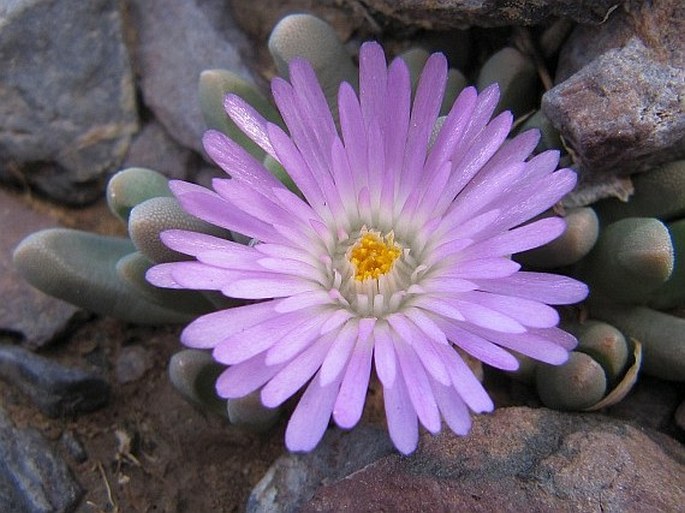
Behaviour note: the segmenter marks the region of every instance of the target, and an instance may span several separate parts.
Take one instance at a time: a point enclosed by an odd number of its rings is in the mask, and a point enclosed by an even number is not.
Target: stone
[[[610,14],[605,23],[598,25],[577,24],[560,53],[554,81],[559,84],[609,50],[623,48],[631,38],[637,36],[643,43],[656,51],[662,60],[669,60],[677,66],[682,67],[685,59],[685,48],[682,43],[682,33],[684,26],[685,8],[680,0],[657,0],[650,2],[644,2],[640,0],[627,0]]]
[[[310,500],[316,490],[322,483],[338,481],[382,457],[392,453],[393,447],[387,434],[382,430],[366,425],[361,425],[348,432],[337,429],[328,431],[316,449],[310,453],[302,454],[287,454],[279,458],[271,467],[250,494],[246,508],[246,513],[269,513],[275,511],[282,513],[290,513],[299,512],[301,506]]]
[[[0,509],[7,512],[40,513],[67,513],[75,510],[84,492],[70,472],[69,468],[46,439],[36,430],[31,428],[19,429],[15,427],[4,411],[0,407]]]
[[[514,2],[507,0],[368,0],[364,2],[372,9],[405,24],[430,29],[464,28],[473,25],[483,26],[526,25],[540,24],[548,20],[558,18],[569,18],[580,23],[600,24],[615,7],[616,2],[609,0],[519,0]]]
[[[95,410],[105,405],[109,399],[110,392],[108,383],[100,375],[77,368],[66,367],[55,361],[36,354],[17,346],[2,344],[0,348],[0,378],[16,388],[29,397],[42,413],[53,418],[74,415]]]
[[[0,293],[4,299],[0,304],[0,330],[14,334],[27,346],[33,348],[44,346],[66,330],[70,322],[78,312],[78,308],[65,302],[47,295],[29,285],[12,265],[12,253],[16,245],[26,236],[35,231],[57,225],[53,219],[32,209],[16,196],[0,189],[0,225],[2,229],[0,240]]]
[[[28,183],[53,199],[73,204],[81,204],[92,201],[101,194],[106,174],[115,170],[125,155],[131,136],[138,128],[133,78],[123,38],[119,4],[116,0],[95,0],[87,2],[76,0],[20,0],[2,4],[0,8],[0,109],[0,181]]]
[[[188,179],[191,168],[197,165],[193,153],[182,146],[170,137],[161,124],[154,120],[145,124],[142,129],[133,139],[128,153],[121,168],[138,167],[149,168],[159,172],[170,179]]]
[[[343,479],[322,484],[313,497],[299,510],[303,513],[345,511],[365,512],[386,511],[398,512],[491,511],[567,512],[584,511],[620,512],[625,511],[680,511],[685,500],[685,449],[675,440],[656,432],[639,429],[628,423],[593,414],[566,414],[549,410],[515,407],[499,409],[494,414],[475,417],[471,435],[458,437],[449,432],[436,436],[424,435],[416,453],[408,458],[395,454],[383,457]]]
[[[136,381],[142,378],[152,365],[152,361],[151,356],[147,350],[141,346],[137,345],[127,346],[122,348],[116,360],[115,369],[116,378],[118,383],[124,384]]]
[[[129,0],[128,4],[131,23],[136,35],[133,51],[135,69],[140,78],[140,84],[144,103],[152,111],[171,137],[183,146],[202,153],[201,138],[206,128],[201,113],[198,96],[198,84],[200,73],[206,69],[226,69],[248,78],[250,74],[239,53],[248,49],[245,38],[235,27],[228,8],[218,9],[218,2],[176,0]]]
[[[685,47],[682,43],[682,34],[685,29],[685,5],[677,0],[663,0],[658,2],[629,2],[599,30],[591,27],[578,27],[561,54],[556,86],[543,95],[542,109],[562,135],[573,153],[580,168],[579,186],[565,203],[575,205],[593,202],[604,197],[617,197],[625,201],[632,191],[627,176],[685,156],[685,112],[682,101],[685,90]]]

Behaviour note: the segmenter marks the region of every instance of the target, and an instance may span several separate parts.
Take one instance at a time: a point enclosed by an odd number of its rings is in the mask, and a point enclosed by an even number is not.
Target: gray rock
[[[196,155],[189,150],[183,147],[170,137],[161,124],[154,120],[144,125],[143,129],[133,138],[129,151],[121,168],[138,167],[148,168],[158,171],[168,178],[173,179],[188,179],[191,168],[197,165],[195,161]]]
[[[55,221],[43,214],[37,212],[13,195],[0,189],[0,225],[2,229],[0,240],[0,296],[4,297],[0,304],[0,330],[15,334],[22,339],[22,344],[32,348],[44,346],[65,330],[79,309],[65,302],[49,296],[30,286],[17,271],[12,264],[12,253],[15,247],[24,237],[37,230],[55,226]]]
[[[630,174],[646,170],[664,162],[675,160],[685,155],[685,111],[682,100],[685,89],[685,47],[682,43],[682,34],[685,29],[685,4],[677,0],[666,0],[659,2],[628,2],[624,8],[618,10],[600,30],[593,27],[578,27],[561,53],[557,81],[565,80],[543,95],[542,108],[573,151],[581,168],[579,187],[566,202],[575,205],[592,202],[603,197],[615,196],[625,200],[631,191],[630,183],[625,177]]]
[[[473,25],[484,26],[525,25],[539,24],[552,18],[569,18],[580,23],[600,24],[615,7],[616,2],[611,0],[520,0],[516,1],[504,0],[366,0],[364,3],[369,5],[372,9],[406,24],[435,29],[440,29],[457,27],[461,28]]]
[[[38,513],[67,513],[75,510],[83,493],[80,486],[74,479],[68,467],[39,432],[34,429],[17,429],[0,407],[0,510],[5,512]]]
[[[102,192],[105,174],[114,170],[121,161],[128,147],[131,134],[137,130],[134,87],[126,48],[123,41],[119,4],[116,0],[96,0],[85,2],[78,0],[18,0],[0,5],[0,101],[0,180],[28,182],[47,195],[64,202],[78,204],[94,200]]]
[[[680,511],[685,501],[685,449],[674,440],[655,432],[638,429],[629,424],[598,415],[565,414],[548,410],[517,407],[497,410],[494,414],[476,417],[471,435],[461,438],[447,432],[435,437],[424,436],[416,453],[408,458],[397,455],[386,456],[344,479],[322,486],[302,509],[302,513],[344,511],[364,512],[387,511],[399,512],[490,511],[567,512],[584,511],[623,512]]]
[[[151,367],[153,362],[149,353],[144,347],[137,345],[130,345],[122,348],[117,358],[115,366],[115,371],[117,382],[123,384],[136,381],[142,378]]]
[[[206,128],[200,110],[198,96],[198,81],[202,70],[221,68],[230,70],[249,78],[249,73],[238,52],[247,48],[247,44],[241,33],[235,29],[227,7],[219,11],[217,2],[190,0],[129,0],[128,4],[132,25],[137,35],[133,52],[136,71],[139,76],[144,102],[154,113],[171,137],[184,146],[201,152],[201,137]]]
[[[29,397],[44,414],[51,417],[62,417],[95,410],[105,405],[109,398],[109,385],[103,378],[96,374],[75,368],[66,367],[56,362],[17,346],[2,344],[0,348],[0,377]]]
[[[393,452],[393,448],[387,433],[379,429],[361,425],[351,431],[329,430],[317,448],[309,454],[288,454],[279,458],[267,472],[263,479],[259,482],[250,495],[246,509],[246,513],[268,513],[276,511],[283,513],[295,512],[312,497],[317,488],[323,483],[336,481]]]

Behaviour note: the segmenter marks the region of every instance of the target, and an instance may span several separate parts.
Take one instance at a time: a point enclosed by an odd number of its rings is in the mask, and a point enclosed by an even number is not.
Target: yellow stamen
[[[350,250],[347,256],[349,262],[355,266],[355,280],[362,281],[369,279],[377,279],[382,276],[388,274],[392,269],[395,262],[402,252],[401,246],[395,243],[393,232],[388,233],[383,239],[377,233],[369,232],[365,232]]]

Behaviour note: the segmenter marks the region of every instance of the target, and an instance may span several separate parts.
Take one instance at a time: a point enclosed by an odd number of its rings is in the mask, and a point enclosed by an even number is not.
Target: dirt
[[[166,365],[171,355],[180,348],[177,328],[153,328],[127,325],[114,319],[92,319],[75,331],[71,337],[48,352],[47,356],[69,365],[100,368],[105,372],[112,387],[110,403],[99,411],[70,419],[50,419],[42,415],[22,396],[6,384],[0,381],[0,393],[5,407],[18,426],[33,426],[55,443],[85,491],[78,513],[205,512],[242,512],[250,490],[262,477],[270,465],[283,451],[283,424],[262,435],[241,431],[216,415],[203,413],[187,403],[173,388],[167,378]],[[149,368],[139,380],[125,384],[116,384],[115,363],[122,348],[132,344],[140,345],[151,355]],[[84,446],[88,458],[80,464],[73,459],[59,441],[64,432],[71,432]]]

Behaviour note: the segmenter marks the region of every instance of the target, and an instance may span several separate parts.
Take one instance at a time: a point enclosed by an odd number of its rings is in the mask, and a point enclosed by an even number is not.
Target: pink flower
[[[546,244],[565,231],[564,219],[554,217],[528,222],[560,200],[577,182],[573,170],[557,169],[558,152],[549,151],[528,159],[540,136],[532,130],[507,141],[513,117],[508,111],[490,119],[499,99],[495,85],[478,94],[473,87],[462,91],[433,141],[432,136],[446,83],[447,63],[441,54],[433,54],[425,65],[413,103],[408,68],[399,58],[387,65],[380,45],[368,42],[360,50],[360,98],[348,83],[341,84],[338,98],[340,126],[338,130],[310,64],[296,58],[290,65],[290,83],[277,77],[272,84],[273,95],[290,134],[270,123],[237,96],[229,95],[224,103],[228,114],[248,136],[282,164],[301,192],[302,198],[290,191],[236,143],[217,131],[207,131],[203,142],[208,153],[233,179],[214,179],[214,191],[176,180],[171,188],[185,210],[204,220],[255,239],[252,246],[180,229],[163,232],[164,244],[197,260],[156,265],[147,278],[160,287],[217,290],[230,297],[259,301],[202,316],[185,328],[181,340],[192,348],[212,348],[215,360],[229,366],[215,384],[222,398],[239,398],[259,389],[265,406],[276,407],[306,387],[286,429],[286,444],[290,450],[312,450],[322,437],[331,417],[341,428],[352,428],[360,419],[373,367],[382,385],[388,428],[395,446],[406,455],[416,449],[419,423],[432,433],[440,431],[442,419],[457,435],[469,432],[470,412],[492,411],[493,403],[454,347],[494,367],[509,370],[517,369],[514,351],[551,364],[562,364],[577,341],[556,326],[560,318],[552,305],[574,304],[587,296],[587,286],[565,276],[522,271],[510,255]]]

